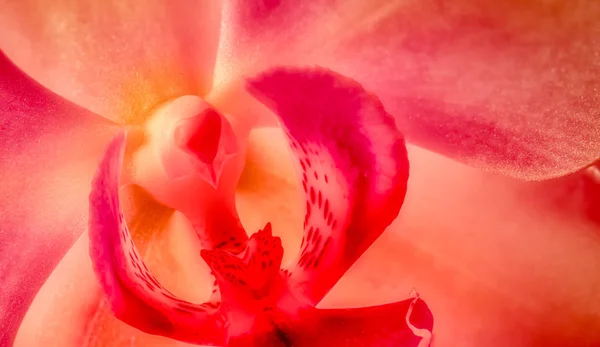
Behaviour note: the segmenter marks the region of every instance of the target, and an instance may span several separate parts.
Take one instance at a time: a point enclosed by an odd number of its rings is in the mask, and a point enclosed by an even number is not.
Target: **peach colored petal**
[[[65,347],[126,346],[193,346],[173,340],[147,334],[129,326],[115,318],[93,271],[88,248],[89,240],[87,231],[57,267],[36,298],[19,332],[16,346],[21,347],[44,345],[50,341],[52,345]],[[202,302],[209,297],[212,283],[207,266],[203,262],[198,254],[199,242],[191,225],[178,213],[159,205],[141,189],[136,186],[130,185],[121,189],[120,194],[125,216],[137,247],[149,268],[161,283],[176,295],[192,302]]]
[[[578,0],[543,1],[539,0],[491,2],[483,0],[468,0],[446,4],[437,0],[355,1],[316,0],[302,1],[229,0],[224,3],[223,28],[216,67],[214,99],[224,98],[216,94],[234,95],[238,101],[244,98],[237,81],[271,65],[301,65],[318,64],[357,80],[369,91],[378,95],[410,142],[438,152],[473,166],[525,179],[542,179],[568,174],[597,160],[600,147],[600,53],[599,29],[600,3]]]
[[[366,306],[390,302],[415,288],[424,297],[435,318],[433,343],[438,346],[492,347],[569,346],[593,346],[600,343],[600,332],[594,328],[600,325],[600,227],[579,207],[589,203],[590,197],[573,183],[574,177],[540,183],[524,182],[480,171],[410,145],[408,149],[411,171],[406,199],[399,217],[346,274],[319,306],[326,307]],[[302,214],[288,211],[302,209],[297,200],[303,189],[292,180],[294,167],[288,152],[268,149],[282,146],[286,138],[280,129],[259,129],[251,135],[248,163],[241,184],[240,216],[248,228],[258,226],[271,216],[286,215],[273,221],[273,229],[290,231],[281,237],[286,250],[300,247]]]
[[[0,140],[0,171],[2,175],[0,186],[0,279],[2,286],[0,294],[0,345],[10,345],[22,318],[37,291],[57,263],[84,228],[87,214],[86,202],[91,178],[103,147],[113,131],[107,121],[53,94],[30,79],[14,66],[4,55],[0,54]]]
[[[213,0],[191,1],[125,1],[30,0],[24,1],[3,1],[0,17],[0,47],[26,72],[41,83],[60,95],[112,120],[129,123],[142,121],[155,105],[175,96],[189,94],[203,95],[209,91],[219,29],[219,3]]]

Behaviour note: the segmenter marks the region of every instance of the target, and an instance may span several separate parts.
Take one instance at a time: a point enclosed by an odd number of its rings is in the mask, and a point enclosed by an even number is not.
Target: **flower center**
[[[243,168],[243,149],[228,119],[200,97],[188,95],[180,97],[160,105],[147,120],[144,129],[144,142],[133,156],[133,181],[144,188],[163,204],[188,214],[193,213],[194,207],[202,202],[203,197],[213,199],[219,196],[231,196]]]

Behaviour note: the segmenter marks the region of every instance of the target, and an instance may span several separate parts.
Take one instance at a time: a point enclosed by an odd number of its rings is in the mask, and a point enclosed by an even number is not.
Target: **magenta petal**
[[[370,307],[343,309],[311,309],[301,313],[298,323],[290,325],[290,329],[283,329],[295,347],[324,347],[328,346],[349,347],[429,347],[433,325],[433,317],[425,302],[420,299],[408,299],[400,302]]]
[[[268,72],[249,82],[248,90],[256,97],[276,112],[290,140],[291,148],[297,160],[298,168],[306,198],[306,214],[304,224],[304,236],[297,265],[290,273],[290,281],[295,288],[313,304],[318,303],[352,264],[381,234],[396,217],[404,200],[408,175],[408,162],[403,138],[377,98],[369,94],[356,82],[325,69],[314,68],[296,70],[278,69]]]
[[[178,299],[161,285],[149,271],[139,255],[132,240],[119,204],[118,185],[125,144],[125,135],[121,132],[109,145],[93,182],[90,197],[90,219],[89,223],[90,245],[90,253],[94,267],[112,309],[116,316],[123,321],[145,332],[193,343],[215,345],[222,345],[224,341],[223,329],[220,318],[219,304],[215,303],[197,305]]]
[[[216,85],[226,91],[233,76],[252,75],[268,66],[318,64],[355,79],[371,92],[376,93],[410,142],[473,166],[523,179],[546,179],[571,173],[598,160],[600,151],[600,93],[600,34],[600,4],[587,0],[522,0],[500,1],[470,0],[448,3],[437,0],[404,1],[376,0],[362,1],[306,0],[300,1],[228,0],[224,2],[225,22],[215,74]]]
[[[112,134],[111,125],[94,114],[61,98],[39,85],[12,64],[4,54],[0,52],[0,281],[0,346],[11,346],[21,321],[38,290],[62,257],[85,228],[86,214],[85,202],[89,189],[89,183],[102,152],[103,147]]]

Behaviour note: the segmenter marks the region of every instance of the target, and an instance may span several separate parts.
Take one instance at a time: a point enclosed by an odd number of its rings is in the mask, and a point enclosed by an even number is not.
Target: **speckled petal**
[[[118,187],[125,140],[125,133],[120,133],[113,140],[107,149],[93,182],[90,197],[90,219],[89,223],[90,251],[95,272],[99,278],[112,310],[119,319],[145,332],[193,343],[213,345],[222,345],[224,341],[222,322],[218,303],[193,304],[176,297],[163,287],[149,271],[136,250],[119,204]]]
[[[377,98],[369,94],[356,82],[325,69],[296,69],[278,68],[250,80],[248,85],[249,91],[277,114],[288,136],[290,146],[295,157],[305,196],[306,215],[304,221],[304,237],[296,266],[289,271],[289,282],[311,303],[316,305],[354,262],[381,234],[396,217],[404,200],[408,175],[408,162],[403,138]]]

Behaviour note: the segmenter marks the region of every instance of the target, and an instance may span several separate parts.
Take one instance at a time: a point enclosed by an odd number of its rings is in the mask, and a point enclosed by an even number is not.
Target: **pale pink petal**
[[[298,321],[286,329],[282,329],[294,346],[303,347],[324,347],[328,346],[351,347],[429,347],[432,335],[433,323],[433,317],[426,304],[421,299],[409,299],[400,302],[378,306],[346,309],[309,309],[302,313]]]
[[[290,270],[290,282],[300,295],[313,304],[317,304],[345,272],[397,216],[404,199],[408,174],[408,162],[403,138],[377,98],[365,92],[358,83],[325,69],[290,69],[283,68],[270,71],[251,80],[248,85],[249,91],[277,114],[289,138],[289,143],[297,161],[297,166],[305,196],[304,236],[296,266]]]
[[[0,51],[0,170],[2,177],[0,184],[0,279],[2,286],[0,296],[0,346],[11,345],[20,322],[37,291],[55,266],[85,227],[86,217],[86,197],[89,191],[89,183],[103,147],[113,131],[110,124],[92,113],[74,105],[43,88],[21,72]]]
[[[600,341],[600,301],[597,296],[600,291],[600,230],[597,217],[591,218],[590,209],[600,210],[597,201],[597,188],[584,176],[579,175],[543,182],[527,182],[484,172],[414,146],[408,146],[411,169],[406,199],[399,217],[348,271],[318,306],[322,308],[341,308],[376,305],[396,301],[416,287],[436,318],[432,346],[483,346],[496,347],[567,346],[596,346]],[[302,186],[294,181],[294,168],[285,147],[287,140],[280,128],[256,129],[251,136],[246,173],[242,180],[244,189],[238,204],[241,218],[247,228],[256,228],[270,218],[287,251],[299,248],[303,215],[299,211],[302,207]]]
[[[112,310],[119,319],[145,332],[192,343],[216,345],[222,345],[224,341],[223,324],[218,303],[208,302],[201,305],[194,304],[178,298],[162,286],[150,272],[138,252],[132,240],[119,202],[118,189],[125,144],[125,133],[120,133],[111,142],[99,167],[92,185],[90,196],[90,215],[89,219],[90,253],[94,267]]]
[[[35,79],[58,94],[112,120],[129,123],[143,120],[154,106],[173,97],[188,94],[203,95],[210,90],[211,80],[219,29],[220,5],[215,1],[168,1],[154,0],[145,2],[127,1],[28,0],[3,2],[0,18],[0,46],[21,68]]]
[[[215,76],[216,92],[243,100],[238,81],[272,65],[295,65],[318,64],[357,80],[368,90],[377,94],[409,141],[474,166],[525,179],[543,179],[570,173],[595,161],[600,151],[600,93],[600,34],[600,3],[578,0],[541,1],[535,0],[501,2],[480,0],[470,0],[445,4],[437,0],[355,1],[315,0],[301,1],[229,0],[224,3],[223,26]]]

